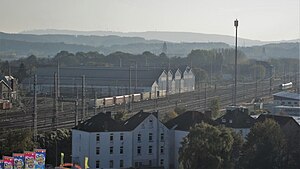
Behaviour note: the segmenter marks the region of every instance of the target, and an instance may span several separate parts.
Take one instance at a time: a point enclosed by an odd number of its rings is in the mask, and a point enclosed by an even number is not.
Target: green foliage
[[[175,113],[177,114],[181,114],[187,111],[186,110],[186,109],[182,107],[176,106],[174,110]]]
[[[212,112],[212,116],[213,118],[217,118],[218,117],[220,112],[219,113],[220,109],[220,98],[218,97],[216,98],[215,98],[210,101],[210,105],[209,108],[210,108]]]
[[[171,112],[164,113],[166,114],[164,115],[162,121],[165,122],[166,122],[178,116],[178,115],[175,111],[171,111]]]
[[[46,155],[47,155],[46,163],[55,166],[59,165],[60,160],[59,156],[62,151],[65,155],[65,162],[71,162],[71,156],[72,144],[71,131],[66,129],[57,129],[57,130],[38,135],[38,143],[40,144],[40,148],[44,148],[47,149]]]
[[[215,127],[204,123],[195,125],[192,129],[191,127],[189,134],[185,137],[183,143],[182,141],[182,146],[179,151],[179,160],[184,169],[213,169],[230,168],[231,155],[234,142],[234,138],[233,138],[231,130],[227,129],[223,127]]]
[[[286,146],[283,134],[278,123],[271,119],[268,119],[263,122],[258,122],[252,127],[250,132],[247,137],[247,141],[243,148],[243,156],[241,160],[241,164],[243,168],[248,169],[254,169],[252,168],[261,169],[277,169],[284,168],[283,166],[285,159],[284,155]]]
[[[3,155],[12,155],[12,153],[21,153],[24,151],[29,150],[27,151],[33,150],[36,145],[34,144],[33,139],[33,132],[27,129],[15,129],[13,130],[2,130],[0,136],[0,156]]]

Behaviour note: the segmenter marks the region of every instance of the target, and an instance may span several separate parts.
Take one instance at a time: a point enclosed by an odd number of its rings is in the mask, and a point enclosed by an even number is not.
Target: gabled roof
[[[257,119],[258,122],[265,121],[267,119],[272,119],[278,123],[281,127],[284,126],[290,122],[295,122],[293,123],[297,124],[298,127],[300,127],[299,125],[293,117],[287,116],[277,115],[265,114],[261,114]]]
[[[84,122],[79,124],[75,127],[73,129],[90,132],[104,132],[121,131],[125,131],[125,129],[123,125],[119,122],[111,118],[111,117],[109,114],[99,113],[98,114],[85,121]]]
[[[123,125],[126,129],[126,130],[130,131],[133,130],[144,121],[147,117],[151,115],[153,113],[151,113],[140,111],[141,112],[137,113],[133,116],[124,122]]]
[[[8,85],[9,84],[7,78],[4,76],[0,74],[0,82],[1,80]]]
[[[170,129],[185,131],[189,131],[189,129],[195,125],[195,124],[204,122],[213,125],[217,125],[217,123],[211,119],[201,112],[195,111],[188,111],[172,119],[165,123],[166,126]]]
[[[90,132],[110,132],[127,131],[131,131],[133,130],[139,125],[149,116],[152,114],[156,116],[154,113],[150,113],[141,111],[140,112],[129,118],[128,120],[124,121],[117,121],[111,118],[110,112],[109,114],[99,113],[96,115],[87,120],[82,123],[79,124],[75,127],[73,129]]]
[[[235,108],[237,109],[227,110],[226,114],[215,120],[217,122],[222,125],[225,125],[226,127],[235,128],[250,128],[254,125],[255,121],[255,119],[251,117],[248,113],[248,110],[246,110],[242,108]]]
[[[279,97],[287,99],[297,100],[300,101],[300,94],[296,93],[292,93],[283,91],[281,92],[280,92],[273,94],[274,98]]]

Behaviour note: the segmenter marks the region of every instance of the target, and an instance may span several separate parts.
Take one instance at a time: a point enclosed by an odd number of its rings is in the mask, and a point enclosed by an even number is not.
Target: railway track
[[[210,100],[214,98],[219,97],[220,99],[221,107],[223,107],[230,104],[232,99],[232,86],[225,86],[215,89],[211,88],[206,90],[206,95],[204,89],[196,91],[186,93],[170,95],[165,98],[160,98],[156,100],[147,100],[139,102],[132,103],[132,113],[134,114],[142,109],[149,112],[157,110],[159,111],[161,115],[172,110],[177,106],[185,108],[187,110],[194,110],[203,111],[208,105]],[[0,128],[5,130],[10,129],[24,128],[28,128],[28,129],[32,127],[32,107],[27,106],[25,110],[21,110],[13,112],[7,111],[0,111]],[[254,84],[249,84],[239,85],[237,91],[237,102],[239,103],[252,100],[255,96],[256,92],[258,97],[269,95],[269,81],[261,83],[260,89],[257,92]],[[38,131],[41,132],[47,131],[52,129],[55,127],[52,124],[53,111],[52,100],[44,98],[43,104],[38,105]],[[59,111],[59,115],[57,119],[57,125],[55,128],[70,128],[74,127],[75,121],[75,115],[74,104],[70,103],[64,103],[64,111]],[[127,105],[118,105],[97,110],[97,112],[102,111],[109,111],[113,112],[122,111],[126,110]],[[90,117],[94,115],[94,110],[90,110],[86,115]],[[281,82],[279,81],[274,82],[274,86],[278,86]],[[78,111],[79,119],[82,117],[80,108]],[[273,92],[277,92],[275,89]]]

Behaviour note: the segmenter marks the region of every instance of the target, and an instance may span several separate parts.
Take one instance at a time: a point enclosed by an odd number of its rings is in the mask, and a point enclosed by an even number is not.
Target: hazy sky
[[[275,40],[294,39],[299,38],[300,30],[300,0],[195,0],[0,0],[0,31],[7,32],[19,32],[24,30],[41,29],[64,29],[88,31],[97,30],[131,32],[150,31],[175,31],[194,32],[214,34],[234,35],[233,19],[237,18],[240,22],[239,27],[239,37],[261,40]]]

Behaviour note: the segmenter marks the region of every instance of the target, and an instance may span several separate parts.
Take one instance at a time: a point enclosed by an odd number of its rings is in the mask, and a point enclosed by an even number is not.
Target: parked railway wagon
[[[125,100],[125,96],[115,96],[114,99],[115,99],[114,103],[117,105],[123,104]]]
[[[293,87],[293,83],[291,82],[287,83],[284,83],[279,85],[279,87],[281,90],[285,90],[290,89]]]
[[[114,104],[114,99],[115,101],[114,97],[106,97],[108,98],[104,98],[104,106],[107,107],[115,105]]]
[[[91,99],[89,103],[89,105],[93,106],[93,107],[97,106],[95,107],[103,107],[104,105],[104,98],[99,98],[101,99],[96,99],[96,103],[95,104],[95,99]]]
[[[141,94],[140,93],[138,94],[132,94],[132,102],[139,102],[141,99]]]

